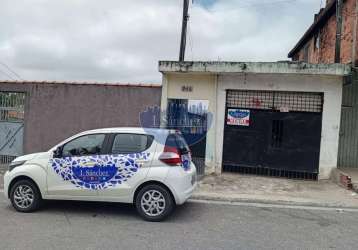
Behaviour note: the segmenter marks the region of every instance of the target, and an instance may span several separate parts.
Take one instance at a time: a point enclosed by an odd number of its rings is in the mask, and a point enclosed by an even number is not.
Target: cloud
[[[27,0],[19,1],[3,0],[0,15],[0,62],[5,62],[25,79],[34,80],[60,80],[135,82],[160,82],[161,76],[158,72],[157,65],[159,60],[178,60],[182,7],[182,0],[123,0],[119,1],[71,0],[52,1],[42,0]],[[318,11],[320,1],[306,0],[289,1],[267,0],[244,1],[240,0],[220,0],[200,3],[196,1],[190,8],[190,26],[186,60],[193,60],[270,61],[285,60],[288,52],[295,44],[313,20],[313,14]],[[0,79],[7,79],[5,75],[0,73]]]

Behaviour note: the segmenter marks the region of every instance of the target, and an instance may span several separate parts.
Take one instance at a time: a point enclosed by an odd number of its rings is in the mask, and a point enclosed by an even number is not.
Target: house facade
[[[274,63],[209,62],[176,62],[160,61],[158,70],[163,74],[161,108],[167,119],[163,119],[162,126],[184,130],[184,135],[188,139],[194,158],[202,158],[205,163],[205,173],[235,172],[306,179],[329,179],[332,170],[337,167],[338,146],[341,114],[342,86],[345,79],[351,70],[349,66],[338,64],[330,65],[282,62]],[[196,127],[193,117],[193,110],[201,109],[192,106],[202,107],[201,120],[206,128]],[[206,130],[205,136],[196,136],[199,132]],[[178,117],[173,118],[172,109]]]
[[[326,0],[326,8],[323,8],[315,15],[313,24],[309,28],[288,55],[293,61],[298,61],[310,63],[316,63],[327,64],[336,62],[347,64],[358,65],[358,0],[340,0],[342,4],[341,11],[337,6],[338,0]],[[338,52],[339,61],[334,60],[337,52],[337,43],[340,48]],[[341,22],[337,18],[337,12],[342,17]],[[337,36],[337,27],[341,27],[341,33],[338,32],[338,39]]]

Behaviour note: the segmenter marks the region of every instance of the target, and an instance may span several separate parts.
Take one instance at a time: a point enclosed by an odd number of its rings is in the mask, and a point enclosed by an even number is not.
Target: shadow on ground
[[[106,218],[107,217],[119,219],[124,218],[128,219],[128,218],[137,220],[142,221],[141,217],[137,213],[135,206],[132,204],[119,203],[101,202],[73,201],[67,201],[47,200],[49,201],[44,201],[44,203],[40,209],[34,213],[39,214],[43,213],[47,215],[63,213],[68,214],[72,216],[91,217],[95,218],[98,217]],[[177,206],[172,214],[165,220],[168,222],[178,222],[193,221],[193,219],[188,212],[199,209],[203,206],[199,204],[188,203],[183,204],[185,205]],[[7,209],[16,212],[14,208],[8,203]]]

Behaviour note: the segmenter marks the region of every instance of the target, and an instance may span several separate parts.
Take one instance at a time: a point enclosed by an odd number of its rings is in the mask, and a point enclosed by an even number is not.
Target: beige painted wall
[[[215,132],[216,110],[216,75],[210,74],[164,74],[163,77],[162,99],[161,106],[162,111],[165,111],[167,107],[167,99],[174,98],[181,99],[204,100],[209,100],[209,111],[213,116],[213,120],[209,126],[209,130],[207,135],[206,152],[206,164],[208,168],[206,171],[210,172],[214,171],[215,153]],[[182,86],[193,86],[193,92],[182,92]]]

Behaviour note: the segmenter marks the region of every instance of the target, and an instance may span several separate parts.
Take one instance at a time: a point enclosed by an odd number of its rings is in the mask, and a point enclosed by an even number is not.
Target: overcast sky
[[[136,83],[161,83],[161,76],[157,68],[159,60],[178,60],[182,10],[182,0],[41,0],[2,0],[0,11],[0,79],[19,78],[6,67],[6,64],[22,78],[27,80],[88,81]],[[287,54],[312,22],[314,13],[318,12],[322,0],[195,0],[190,9],[190,22],[186,60],[272,61],[287,60]]]

